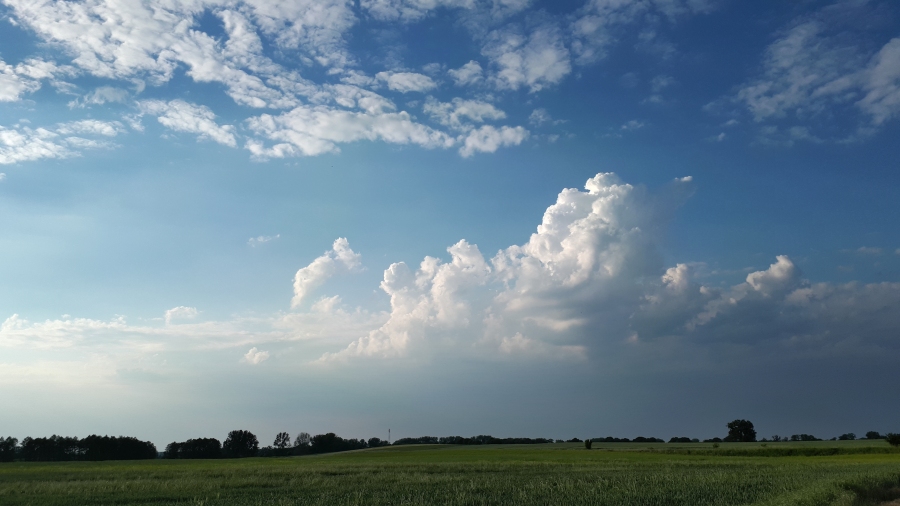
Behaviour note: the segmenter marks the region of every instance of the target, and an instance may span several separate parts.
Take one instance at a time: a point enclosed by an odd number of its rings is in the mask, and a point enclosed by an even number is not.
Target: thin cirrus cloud
[[[589,0],[576,13],[569,27],[574,62],[579,65],[592,64],[606,57],[610,48],[618,41],[625,29],[639,22],[658,23],[661,18],[673,23],[693,15],[709,13],[715,9],[720,2],[709,0],[659,0],[655,1],[643,0],[616,2],[601,0]],[[652,30],[647,30],[643,34],[655,34]]]

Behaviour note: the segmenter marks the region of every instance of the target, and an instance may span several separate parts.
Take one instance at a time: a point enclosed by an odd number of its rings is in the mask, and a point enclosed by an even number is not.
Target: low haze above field
[[[751,418],[761,436],[900,430],[900,219],[900,5],[892,1],[597,0],[545,2],[522,0],[165,0],[0,0],[0,398],[4,399],[0,436],[125,434],[158,443],[252,429],[265,445],[279,431],[335,432],[350,437],[483,434],[532,437],[723,436],[729,419]]]

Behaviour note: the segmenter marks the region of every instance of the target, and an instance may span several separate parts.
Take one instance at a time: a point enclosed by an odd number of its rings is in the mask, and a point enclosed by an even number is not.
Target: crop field
[[[690,505],[874,505],[900,498],[900,453],[882,441],[863,442],[775,443],[767,445],[745,443],[723,444],[717,449],[708,444],[595,444],[591,451],[578,444],[453,446],[427,445],[392,447],[316,456],[222,460],[171,460],[43,463],[19,462],[0,464],[0,504],[7,505],[326,505],[448,504],[453,505]]]

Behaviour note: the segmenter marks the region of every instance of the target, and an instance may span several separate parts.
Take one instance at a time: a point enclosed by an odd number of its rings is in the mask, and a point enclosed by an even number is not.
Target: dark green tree
[[[0,462],[10,462],[14,460],[16,454],[16,450],[18,441],[16,438],[8,437],[4,438],[0,437]]]
[[[290,435],[286,432],[281,432],[277,434],[273,444],[274,448],[282,449],[287,448],[290,444]]]
[[[756,432],[752,423],[748,420],[741,419],[737,419],[728,423],[727,427],[729,431],[727,436],[724,440],[728,442],[756,442]]]
[[[309,433],[304,432],[300,432],[295,439],[293,445],[295,447],[308,447],[311,443],[311,437]]]
[[[387,441],[384,441],[377,437],[372,437],[374,438],[370,438],[367,442],[367,446],[371,448],[375,448],[389,445]]]
[[[866,439],[883,439],[884,437],[879,432],[875,431],[869,431],[865,434]]]
[[[885,435],[885,437],[886,441],[893,446],[897,447],[900,446],[900,434],[894,433],[889,433]]]
[[[99,461],[108,460],[128,460],[155,459],[158,455],[157,449],[153,443],[139,440],[137,438],[121,436],[117,437],[91,435],[78,442],[79,460]]]
[[[229,434],[222,446],[225,456],[235,458],[251,457],[256,455],[259,449],[259,445],[257,437],[249,431],[243,430],[232,430]]]
[[[175,442],[171,442],[166,446],[164,454],[164,458],[169,459],[176,459],[180,457],[180,451],[181,443]]]
[[[194,459],[209,459],[220,458],[222,455],[222,445],[216,438],[195,438],[181,443],[175,442],[171,443],[166,447],[165,458]]]
[[[83,454],[83,450],[79,445],[79,441],[77,437],[66,437],[55,435],[48,438],[35,438],[27,437],[22,440],[20,452],[21,458],[28,461],[60,461],[79,460]]]

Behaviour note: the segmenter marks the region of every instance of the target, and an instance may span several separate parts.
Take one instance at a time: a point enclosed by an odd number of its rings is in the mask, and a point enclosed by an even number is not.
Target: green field
[[[392,447],[317,456],[234,460],[31,463],[20,462],[0,464],[0,505],[110,505],[117,504],[177,505],[434,504],[483,505],[691,505],[872,505],[900,497],[900,453],[881,441],[803,443],[725,444],[714,450],[710,444],[597,444],[589,451],[576,444],[481,446],[416,446]]]

